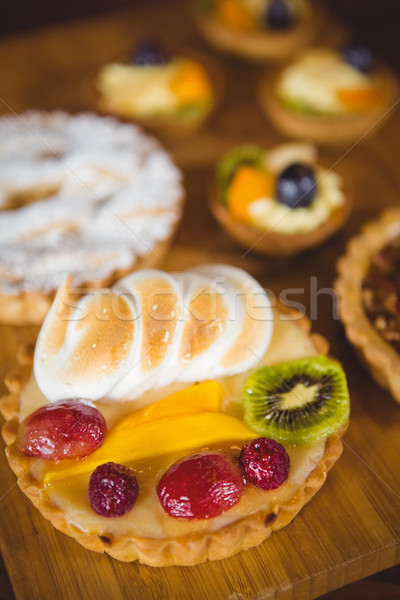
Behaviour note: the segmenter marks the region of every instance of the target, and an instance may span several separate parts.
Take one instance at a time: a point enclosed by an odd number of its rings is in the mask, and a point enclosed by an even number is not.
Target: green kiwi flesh
[[[288,445],[310,445],[336,432],[345,426],[349,420],[350,406],[349,396],[345,373],[338,362],[323,355],[306,358],[271,367],[263,367],[252,374],[246,379],[242,397],[244,420],[248,426],[261,435]]]

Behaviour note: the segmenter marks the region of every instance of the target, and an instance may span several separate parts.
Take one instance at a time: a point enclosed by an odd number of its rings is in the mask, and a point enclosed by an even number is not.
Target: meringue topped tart
[[[53,525],[88,548],[125,561],[137,560],[155,566],[196,564],[209,559],[220,559],[263,542],[272,531],[288,524],[325,481],[326,474],[342,452],[340,437],[348,421],[348,397],[343,373],[338,363],[322,355],[328,346],[320,336],[310,335],[308,321],[292,320],[272,307],[267,293],[248,273],[227,265],[207,265],[176,274],[147,269],[122,279],[110,289],[97,291],[76,301],[70,293],[68,280],[60,289],[40,332],[33,357],[26,355],[22,366],[7,379],[11,395],[2,399],[0,407],[7,421],[3,431],[8,459],[21,488]],[[322,405],[316,428],[307,415]],[[285,426],[285,411],[298,425]]]

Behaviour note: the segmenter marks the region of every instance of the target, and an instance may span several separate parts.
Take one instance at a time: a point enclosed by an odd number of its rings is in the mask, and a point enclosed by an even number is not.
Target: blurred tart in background
[[[233,238],[246,248],[262,254],[281,255],[295,254],[321,244],[343,225],[350,213],[352,203],[347,189],[340,175],[324,168],[318,164],[317,149],[312,145],[304,143],[286,143],[269,150],[253,146],[239,147],[227,153],[220,161],[217,168],[217,180],[210,193],[210,207],[214,216]]]
[[[369,369],[376,382],[390,392],[396,401],[400,402],[400,208],[394,207],[385,211],[379,219],[368,224],[361,233],[350,241],[345,255],[341,257],[338,263],[338,276],[336,284],[340,302],[340,317],[344,325],[348,339],[354,346],[359,356]]]
[[[221,74],[215,72],[216,68],[215,63],[209,59],[190,52],[170,56],[157,44],[150,40],[143,40],[137,46],[128,60],[111,62],[104,65],[97,74],[94,84],[95,91],[94,106],[99,112],[135,121],[155,129],[165,129],[180,133],[191,132],[201,126],[215,107],[219,90],[221,86]]]
[[[207,41],[217,49],[253,60],[272,62],[280,62],[291,58],[302,48],[313,42],[321,31],[325,18],[321,3],[307,0],[198,0],[195,4],[195,15],[200,30]]]
[[[368,48],[356,42],[350,42],[341,49],[331,48],[315,48],[307,49],[295,58],[293,62],[278,71],[267,75],[262,82],[259,89],[259,99],[262,107],[274,126],[282,133],[290,137],[305,138],[321,143],[331,144],[351,142],[382,125],[397,97],[398,87],[395,77],[384,65],[378,62]]]

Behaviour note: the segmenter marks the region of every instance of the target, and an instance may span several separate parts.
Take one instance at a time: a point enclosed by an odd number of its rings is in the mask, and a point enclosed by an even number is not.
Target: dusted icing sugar
[[[115,120],[90,114],[71,116],[61,112],[50,113],[30,112],[19,116],[5,116],[0,122],[0,292],[8,294],[37,290],[52,291],[60,285],[67,273],[72,275],[73,285],[108,277],[114,270],[130,268],[140,256],[153,252],[157,245],[171,234],[181,214],[180,204],[183,193],[180,173],[157,141],[145,135],[134,125],[119,123]]]

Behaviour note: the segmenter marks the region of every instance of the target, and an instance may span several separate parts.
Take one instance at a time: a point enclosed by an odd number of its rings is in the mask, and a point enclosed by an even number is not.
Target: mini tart
[[[344,199],[343,204],[335,208],[331,213],[329,219],[319,225],[313,230],[303,233],[286,233],[273,231],[273,226],[268,229],[263,228],[235,220],[221,197],[216,182],[212,182],[209,188],[208,199],[211,212],[220,225],[227,231],[229,235],[243,247],[259,254],[275,256],[286,256],[295,255],[320,245],[337,232],[346,222],[351,212],[353,203],[352,196],[348,183],[343,187]]]
[[[257,545],[269,537],[271,533],[288,524],[324,483],[327,473],[339,457],[342,451],[340,435],[331,435],[327,439],[319,461],[312,469],[304,481],[280,504],[273,503],[266,508],[238,515],[237,519],[217,529],[212,527],[214,519],[209,519],[207,527],[192,528],[189,534],[183,534],[167,538],[145,537],[112,533],[113,527],[112,523],[106,525],[107,532],[85,532],[68,520],[64,511],[56,504],[48,500],[42,489],[42,483],[31,472],[31,460],[22,455],[16,444],[20,397],[29,379],[31,371],[32,351],[21,352],[20,360],[23,364],[7,376],[7,385],[11,394],[2,398],[0,405],[1,411],[6,420],[3,430],[3,436],[7,446],[7,456],[11,467],[18,477],[18,483],[23,492],[29,497],[45,518],[49,519],[56,528],[74,538],[85,547],[96,552],[105,552],[122,561],[138,560],[143,563],[153,566],[183,565],[188,566],[198,564],[207,560],[216,560],[226,558],[240,551]],[[328,348],[326,340],[317,335],[310,334],[310,322],[304,317],[299,320],[279,322],[279,311],[274,314],[280,327],[290,328],[282,330],[300,336],[305,346],[311,354],[325,353]],[[272,361],[282,354],[281,344],[286,337],[283,333],[283,338],[277,337],[271,357]],[[288,349],[283,354],[297,356],[301,353],[297,344],[295,348]]]
[[[205,108],[192,114],[165,113],[146,115],[127,111],[117,110],[107,98],[100,93],[97,82],[99,77],[100,71],[96,74],[85,92],[86,101],[90,108],[101,114],[117,117],[123,121],[139,123],[147,129],[159,135],[187,135],[196,133],[214,113],[222,98],[224,91],[224,75],[218,63],[210,56],[190,50],[184,50],[171,59],[176,60],[178,56],[198,64],[204,71],[209,80],[211,91],[211,100]],[[115,64],[128,66],[126,59],[120,57],[115,60]],[[143,67],[149,70],[153,67]]]
[[[400,354],[382,337],[366,314],[362,294],[363,284],[368,274],[373,257],[396,237],[400,235],[400,209],[393,207],[385,211],[379,219],[366,225],[362,233],[352,239],[348,245],[346,254],[340,258],[337,264],[338,276],[335,285],[340,301],[340,318],[344,325],[347,337],[355,348],[358,355],[370,371],[377,384],[390,391],[396,402],[400,402]]]
[[[197,9],[195,15],[196,21],[200,31],[209,44],[219,50],[247,59],[256,61],[277,63],[286,61],[296,54],[299,50],[313,42],[320,33],[326,18],[321,2],[308,2],[309,6],[307,12],[290,28],[286,30],[261,30],[253,29],[248,31],[230,28],[212,14]]]
[[[156,140],[144,134],[132,124],[122,124],[113,119],[86,113],[72,116],[62,112],[45,113],[32,111],[16,117],[7,115],[0,120],[0,140],[4,148],[3,157],[0,162],[0,313],[2,322],[16,325],[41,324],[53,300],[56,290],[67,274],[72,274],[72,284],[78,293],[110,285],[133,270],[159,265],[168,250],[183,213],[184,195],[181,173]],[[149,196],[147,190],[153,188]]]
[[[362,138],[371,130],[373,134],[390,116],[390,110],[398,96],[399,90],[397,82],[393,74],[382,64],[375,66],[374,75],[379,80],[380,88],[380,97],[370,110],[337,115],[325,115],[303,114],[291,110],[284,105],[277,92],[278,83],[282,75],[283,69],[271,71],[262,80],[258,89],[258,95],[259,103],[267,117],[280,133],[285,136],[300,139],[305,139],[326,145],[332,145],[350,143]]]

